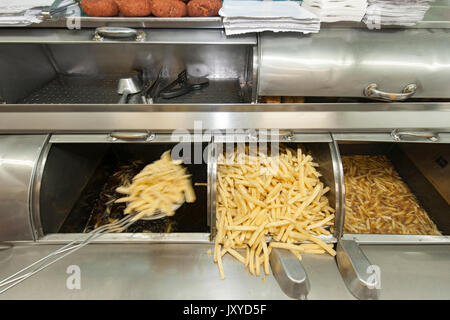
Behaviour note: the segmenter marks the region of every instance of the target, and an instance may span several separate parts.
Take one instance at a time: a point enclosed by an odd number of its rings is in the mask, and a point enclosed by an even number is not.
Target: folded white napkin
[[[423,20],[423,17],[430,7],[430,2],[435,0],[368,0],[368,6],[366,14],[363,20],[370,28],[375,28],[384,25],[391,25],[412,26]]]
[[[226,34],[229,35],[256,32],[270,31],[277,32],[298,32],[307,33],[318,32],[320,29],[320,21],[316,15],[301,7],[298,2],[288,1],[239,1],[225,0],[222,7],[219,12],[223,19]]]
[[[318,15],[318,16],[322,22],[354,21],[360,22],[364,16],[366,12],[367,6],[367,0],[303,0],[302,6],[312,12]]]

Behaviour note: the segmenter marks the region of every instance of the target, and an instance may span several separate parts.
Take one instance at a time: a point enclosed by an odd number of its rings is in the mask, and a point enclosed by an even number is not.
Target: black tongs
[[[186,69],[178,75],[177,79],[164,88],[160,91],[159,96],[165,99],[169,99],[181,96],[195,90],[199,90],[208,86],[209,84],[209,79],[205,78],[188,78]]]

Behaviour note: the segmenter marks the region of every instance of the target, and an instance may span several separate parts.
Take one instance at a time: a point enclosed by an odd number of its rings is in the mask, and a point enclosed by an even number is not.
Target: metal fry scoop
[[[134,77],[130,78],[124,78],[119,80],[118,88],[117,92],[123,96],[119,100],[118,104],[126,104],[128,100],[128,96],[131,94],[135,94],[140,92],[142,89],[141,83],[137,77]]]

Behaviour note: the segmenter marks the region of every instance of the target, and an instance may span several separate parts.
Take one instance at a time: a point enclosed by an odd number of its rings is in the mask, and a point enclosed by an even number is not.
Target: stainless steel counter
[[[1,295],[0,299],[190,299],[194,300],[199,299],[288,299],[272,275],[265,277],[266,281],[250,275],[238,261],[228,255],[223,258],[226,280],[220,280],[218,269],[206,251],[214,246],[207,244],[185,244],[181,245],[171,244],[140,244],[136,245],[120,244],[99,245],[95,244],[88,246],[56,263]],[[346,288],[332,257],[325,255],[305,255],[303,263],[311,282],[311,289],[308,299],[354,299]],[[1,280],[59,247],[54,245],[29,245],[0,250],[0,278]],[[69,276],[66,271],[70,265],[80,266],[81,276],[81,289],[67,290],[66,283]]]
[[[381,272],[381,282],[380,299],[450,299],[450,245],[423,245],[419,246],[415,245],[366,245],[361,247],[371,263],[379,267]]]
[[[86,247],[74,254],[65,258],[2,295],[0,299],[205,299],[288,299],[279,287],[272,275],[266,277],[266,283],[260,278],[251,276],[243,268],[242,264],[229,256],[224,257],[225,280],[220,280],[218,270],[207,250],[213,247],[208,244],[186,244],[182,245],[166,244],[139,245],[117,244],[101,245],[95,244]],[[410,246],[366,246],[361,247],[372,263],[381,268],[381,299],[450,299],[450,246],[440,245]],[[308,299],[355,299],[346,288],[333,258],[325,255],[304,255],[303,264],[312,284]],[[60,246],[52,245],[27,245],[0,250],[0,278],[2,279]],[[81,290],[68,290],[65,283],[70,275],[65,272],[70,265],[79,265],[81,272]]]

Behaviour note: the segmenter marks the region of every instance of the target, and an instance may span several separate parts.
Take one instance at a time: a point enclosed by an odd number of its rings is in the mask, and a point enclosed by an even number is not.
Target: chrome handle
[[[267,140],[271,141],[277,139],[285,141],[292,141],[294,137],[294,133],[291,131],[282,130],[284,131],[280,131],[277,133],[272,132],[267,132],[266,136],[260,132],[249,132],[247,136],[249,140],[253,141],[257,141],[260,137],[264,137]]]
[[[146,36],[144,32],[135,29],[123,27],[100,27],[95,29],[95,33],[93,39],[95,41],[103,41],[105,37],[116,39],[125,39],[135,37],[136,42],[141,42],[145,41]]]
[[[369,84],[364,90],[364,95],[369,98],[376,100],[389,101],[404,101],[412,97],[416,93],[417,89],[417,84],[410,84],[405,87],[401,93],[389,93],[379,90],[377,84]]]
[[[110,140],[114,141],[119,140],[140,140],[151,141],[155,139],[155,134],[147,132],[114,132],[110,134]]]
[[[358,299],[379,299],[380,275],[376,270],[377,266],[373,266],[355,241],[351,240],[339,240],[337,247],[336,261],[344,282],[351,293]]]
[[[428,140],[432,142],[436,142],[439,141],[439,135],[440,134],[429,131],[403,131],[396,129],[391,132],[391,136],[392,136],[394,140],[399,141],[405,140],[410,141],[415,141]],[[402,138],[404,137],[408,138],[406,139]]]
[[[310,283],[306,272],[297,257],[290,252],[284,249],[272,248],[269,258],[272,272],[280,287],[285,294],[291,298],[305,300],[310,290]]]

